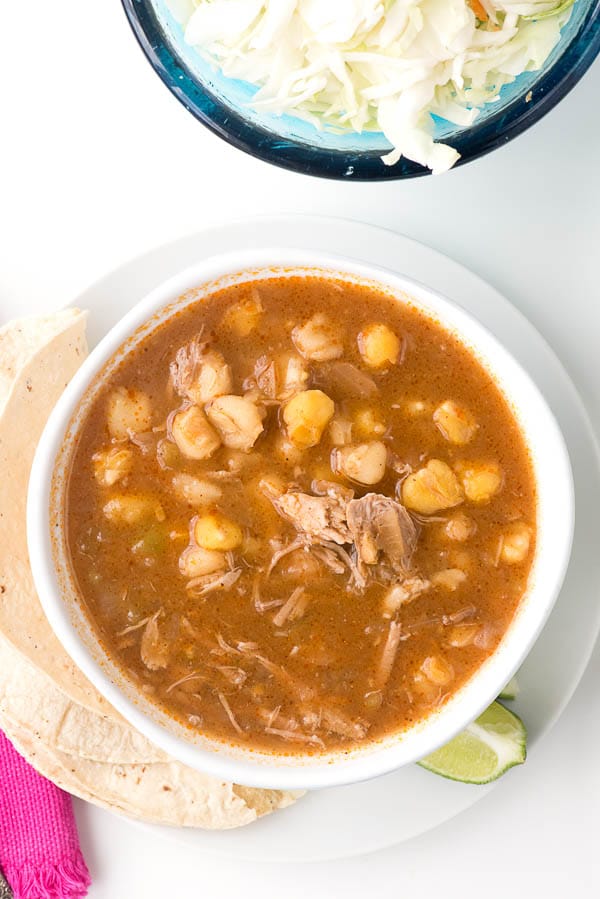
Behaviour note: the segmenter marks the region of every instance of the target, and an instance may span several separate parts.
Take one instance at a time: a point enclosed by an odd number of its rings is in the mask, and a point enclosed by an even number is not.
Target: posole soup
[[[211,738],[277,753],[313,753],[348,748],[406,729],[441,706],[473,674],[498,645],[526,589],[535,546],[536,491],[530,456],[516,419],[497,385],[468,348],[422,312],[371,287],[313,276],[289,276],[236,284],[178,311],[133,348],[101,386],[83,422],[71,462],[66,501],[68,547],[81,598],[105,651],[146,696],[184,725]]]

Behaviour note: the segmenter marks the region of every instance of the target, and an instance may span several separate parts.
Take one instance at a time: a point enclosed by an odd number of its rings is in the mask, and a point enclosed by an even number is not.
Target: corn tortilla
[[[49,749],[35,733],[13,723],[0,713],[0,726],[23,757],[43,775],[71,794],[111,811],[156,824],[220,830],[247,825],[264,815],[292,804],[299,794],[289,792],[241,787],[201,774],[174,761],[150,764],[130,764],[120,765],[91,761]]]
[[[76,703],[65,694],[41,671],[0,637],[0,714],[18,728],[30,731],[41,740],[48,749],[92,761],[119,764],[147,764],[171,760],[167,755],[136,730],[125,723],[121,724]]]
[[[72,308],[50,316],[16,320],[0,329],[0,468],[5,486],[0,502],[0,725],[24,757],[39,771],[67,791],[115,812],[161,824],[223,829],[249,824],[263,815],[293,803],[298,793],[241,787],[202,774],[175,761],[130,727],[79,671],[56,638],[44,614],[36,594],[29,565],[26,538],[26,489],[35,448],[48,414],[86,354],[85,313]]]
[[[67,309],[50,316],[26,318],[7,323],[0,331],[0,475],[4,485],[0,499],[0,634],[44,672],[72,699],[94,711],[122,722],[121,717],[84,677],[65,652],[49,625],[36,594],[29,565],[26,535],[26,492],[35,449],[47,417],[68,382],[87,354],[85,334],[86,313],[76,309]]]

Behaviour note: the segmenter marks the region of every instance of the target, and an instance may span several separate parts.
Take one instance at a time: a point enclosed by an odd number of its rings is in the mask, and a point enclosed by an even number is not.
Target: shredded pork
[[[342,361],[337,361],[328,364],[324,364],[319,367],[314,379],[315,384],[324,389],[335,398],[357,398],[366,399],[371,398],[380,392],[374,380],[351,363]]]
[[[401,641],[406,638],[402,633],[402,625],[396,618],[390,622],[386,640],[384,644],[378,667],[376,679],[378,688],[384,687],[391,675]]]
[[[277,736],[287,741],[307,743],[324,747],[323,741],[315,734],[308,735],[298,731],[290,730],[285,730],[268,726],[264,727],[265,733]]]
[[[140,654],[142,661],[147,668],[153,671],[159,669],[166,668],[169,662],[168,645],[166,641],[162,639],[159,630],[158,619],[162,613],[160,609],[148,620],[142,635],[140,646]]]
[[[230,705],[227,699],[222,692],[217,692],[217,696],[231,724],[236,732],[241,735],[243,731],[235,717],[233,713]]]
[[[291,491],[273,499],[273,504],[280,515],[292,523],[298,532],[312,537],[342,545],[351,542],[351,536],[346,520],[346,504],[340,497],[330,496],[315,497],[308,494]]]
[[[234,585],[239,578],[242,572],[241,568],[237,568],[227,572],[204,575],[190,579],[187,583],[186,588],[191,594],[200,597],[217,590],[228,589]]]
[[[384,617],[392,617],[394,613],[404,605],[412,601],[430,589],[431,585],[431,581],[418,577],[408,577],[391,587],[385,595],[383,603],[383,611]]]
[[[381,561],[389,565],[394,572],[405,575],[410,569],[412,557],[416,546],[418,532],[415,523],[403,505],[388,497],[380,494],[369,493],[362,498],[350,501],[347,506],[347,523],[357,550],[359,566],[374,565]]]
[[[170,371],[172,383],[176,391],[182,396],[187,396],[189,388],[196,380],[202,364],[203,356],[206,350],[206,343],[201,340],[202,330],[196,337],[177,351],[175,359],[170,366]]]
[[[277,493],[269,488],[266,492],[278,513],[295,527],[298,537],[286,546],[279,547],[272,556],[267,574],[271,573],[283,557],[301,548],[312,551],[315,557],[335,573],[350,572],[349,588],[364,589],[370,576],[385,584],[409,577],[418,534],[414,520],[402,504],[383,494],[370,493],[359,499],[354,499],[354,491],[335,482],[316,479],[311,485],[316,496],[291,490],[285,493]]]
[[[288,620],[292,621],[296,620],[302,616],[306,610],[309,599],[305,592],[304,587],[300,586],[293,590],[290,596],[274,617],[273,622],[276,627],[283,627]]]

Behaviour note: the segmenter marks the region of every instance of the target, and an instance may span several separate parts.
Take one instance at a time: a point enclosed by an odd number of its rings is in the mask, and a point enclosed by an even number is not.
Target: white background
[[[0,66],[0,323],[15,315],[50,310],[66,304],[91,281],[130,257],[209,223],[249,214],[301,212],[343,216],[381,224],[424,242],[462,262],[500,289],[528,316],[554,347],[581,391],[596,428],[600,430],[600,294],[597,275],[600,252],[600,127],[598,113],[600,62],[596,64],[564,102],[533,129],[496,153],[440,178],[372,185],[326,182],[281,171],[237,152],[206,131],[171,97],[148,66],[129,31],[118,0],[35,0],[26,4],[2,0]],[[452,822],[399,847],[351,861],[277,866],[210,858],[140,830],[125,821],[78,802],[76,808],[84,849],[93,877],[92,899],[153,899],[160,897],[260,897],[277,893],[289,899],[363,896],[462,899],[506,897],[597,897],[600,893],[600,703],[600,654],[598,650],[568,710],[525,767],[512,772],[490,796]]]

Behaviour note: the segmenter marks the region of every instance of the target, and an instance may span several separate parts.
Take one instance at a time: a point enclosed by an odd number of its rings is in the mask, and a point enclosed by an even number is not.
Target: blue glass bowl
[[[310,124],[288,115],[278,116],[251,108],[251,99],[255,88],[246,83],[225,77],[185,43],[181,26],[172,15],[165,0],[121,0],[136,38],[154,69],[168,88],[192,114],[218,135],[236,147],[273,164],[310,175],[351,180],[377,180],[405,178],[428,174],[427,168],[403,158],[393,166],[386,166],[379,157],[391,148],[382,133],[336,133],[326,130],[320,131]],[[525,73],[503,89],[499,102],[485,107],[474,125],[464,129],[436,119],[434,137],[447,141],[461,154],[458,166],[503,145],[540,119],[575,85],[600,51],[600,0],[576,0],[570,20],[564,29],[559,43],[540,71]]]

